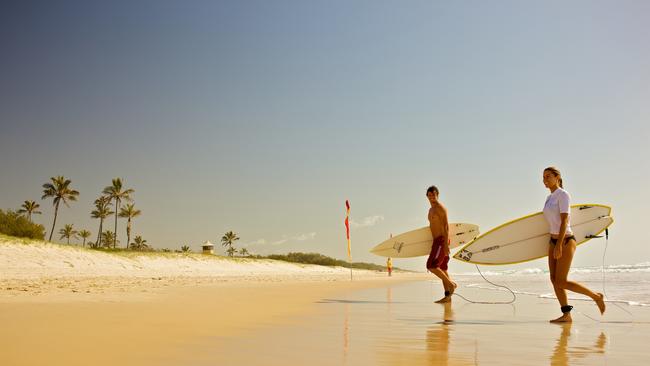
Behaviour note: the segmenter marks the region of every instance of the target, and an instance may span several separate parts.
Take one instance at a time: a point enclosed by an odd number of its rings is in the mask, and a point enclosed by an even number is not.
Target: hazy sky
[[[344,200],[351,201],[353,260],[385,263],[367,251],[390,235],[427,225],[426,186],[437,184],[452,221],[479,223],[483,232],[506,221],[541,210],[547,193],[541,181],[542,168],[554,164],[562,170],[566,187],[576,203],[603,203],[615,207],[607,263],[635,263],[650,261],[649,239],[640,228],[648,227],[650,132],[650,1],[494,1],[155,1],[67,2],[3,1],[0,7],[0,209],[17,209],[26,198],[40,201],[43,213],[34,219],[50,230],[53,213],[51,201],[41,201],[42,186],[51,176],[65,175],[81,193],[79,201],[61,209],[56,229],[68,222],[97,234],[98,222],[89,217],[93,202],[114,177],[122,177],[143,214],[134,221],[134,231],[155,247],[177,249],[186,244],[197,250],[204,239],[217,243],[224,231],[234,230],[251,253],[317,252],[345,259]],[[574,265],[600,265],[603,240],[579,248]],[[396,266],[423,270],[426,258],[394,261]],[[474,268],[452,260],[451,270],[460,272]],[[119,240],[126,241],[124,221],[120,221]],[[544,259],[521,266],[546,267]]]

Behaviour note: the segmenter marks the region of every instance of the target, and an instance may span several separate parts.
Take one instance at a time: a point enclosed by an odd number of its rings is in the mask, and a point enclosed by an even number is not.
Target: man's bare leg
[[[457,284],[451,281],[449,277],[447,272],[442,270],[438,268],[429,268],[429,271],[441,279],[446,295],[442,298],[436,301],[436,303],[445,303],[451,301],[451,297],[453,293],[457,286]]]

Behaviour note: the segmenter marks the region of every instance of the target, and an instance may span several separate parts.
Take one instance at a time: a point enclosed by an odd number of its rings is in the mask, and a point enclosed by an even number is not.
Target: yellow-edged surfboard
[[[544,257],[548,255],[550,237],[548,224],[540,211],[503,224],[477,237],[466,245],[452,257],[458,260],[470,263],[486,265],[500,265],[521,263]],[[571,206],[570,218],[572,231],[578,245],[597,237],[613,223],[613,218],[611,214],[611,207],[598,204],[580,204]]]

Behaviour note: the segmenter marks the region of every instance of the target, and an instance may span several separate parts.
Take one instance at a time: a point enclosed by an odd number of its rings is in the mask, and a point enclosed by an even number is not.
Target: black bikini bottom
[[[565,244],[570,240],[575,240],[575,236],[571,235],[567,237],[565,237]],[[551,238],[550,240],[550,244],[556,245],[558,239]]]

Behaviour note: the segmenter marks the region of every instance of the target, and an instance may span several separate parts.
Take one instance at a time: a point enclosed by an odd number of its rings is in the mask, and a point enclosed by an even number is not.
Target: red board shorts
[[[448,268],[449,256],[445,254],[444,249],[445,241],[444,237],[440,236],[434,239],[433,242],[430,255],[429,255],[426,266],[427,269],[435,268],[439,268],[445,272]]]

